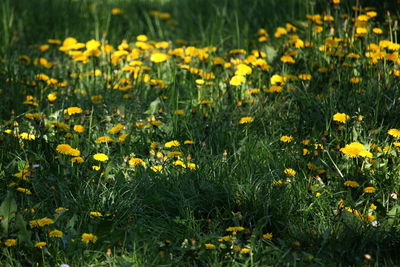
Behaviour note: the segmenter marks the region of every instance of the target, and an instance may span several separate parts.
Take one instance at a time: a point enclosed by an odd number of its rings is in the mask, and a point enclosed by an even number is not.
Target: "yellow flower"
[[[100,170],[100,166],[93,165],[92,168],[94,171],[99,171]]]
[[[45,242],[37,242],[35,245],[35,247],[42,249],[43,247],[47,245],[47,243]]]
[[[32,193],[29,189],[20,187],[19,186],[16,190],[20,192],[24,193],[28,195],[31,195]]]
[[[5,246],[9,247],[16,246],[17,244],[17,240],[15,239],[6,239],[4,243],[5,245]]]
[[[116,125],[109,130],[108,132],[114,134],[119,133],[124,127],[124,125],[120,124],[118,124]]]
[[[168,59],[168,55],[167,55],[163,53],[156,52],[151,55],[150,60],[155,63],[160,63],[166,61]]]
[[[195,83],[198,85],[202,85],[206,82],[202,79],[196,79]]]
[[[136,38],[137,41],[144,42],[148,41],[148,37],[146,35],[142,34],[140,36],[139,34]]]
[[[71,162],[74,163],[83,163],[84,161],[85,160],[81,157],[73,157],[72,159],[71,157]]]
[[[85,129],[84,126],[80,125],[75,125],[73,128],[74,131],[79,133],[83,133]]]
[[[287,63],[294,64],[295,62],[294,58],[288,55],[284,55],[286,56],[283,56],[280,58],[281,62]]]
[[[252,251],[248,248],[242,248],[240,251],[240,253],[244,254],[248,254]]]
[[[100,136],[102,137],[98,137],[96,141],[96,143],[103,143],[114,142],[114,141],[111,137],[107,136]]]
[[[81,237],[82,242],[87,243],[85,244],[91,243],[95,243],[97,240],[97,236],[94,235],[90,233],[83,233]]]
[[[283,85],[285,81],[285,78],[282,76],[276,74],[274,75],[270,78],[270,81],[271,85]]]
[[[78,107],[70,107],[64,110],[64,114],[72,115],[77,114],[78,114],[82,113],[82,109]]]
[[[69,150],[68,155],[73,156],[75,157],[80,156],[80,151],[77,149],[71,148],[71,150]]]
[[[363,190],[363,192],[368,193],[373,193],[377,190],[373,187],[365,187]]]
[[[139,158],[131,158],[128,163],[130,163],[128,164],[132,167],[134,167],[138,165],[143,165],[141,166],[146,167],[146,163],[141,159]]]
[[[337,113],[333,115],[333,120],[337,122],[343,123],[347,123],[345,122],[350,119],[350,116],[346,115],[348,114],[342,113]]]
[[[21,139],[30,141],[31,140],[35,140],[36,138],[34,134],[31,134],[24,132],[22,133],[18,136]]]
[[[351,83],[356,84],[360,83],[361,79],[362,78],[356,77],[352,77],[350,80]]]
[[[358,142],[354,142],[350,144],[348,144],[343,148],[340,149],[341,152],[348,156],[352,158],[361,156],[362,157],[366,157],[370,158],[372,157],[372,153],[371,153],[365,149],[364,145]]]
[[[273,234],[271,233],[268,233],[264,234],[261,236],[265,239],[271,240],[273,236]]]
[[[214,249],[215,247],[215,245],[211,243],[206,243],[205,246],[206,249]]]
[[[237,227],[228,227],[226,230],[226,231],[231,232],[237,232],[245,230],[245,228],[240,226],[235,226]]]
[[[280,141],[288,143],[292,142],[294,139],[292,136],[282,136],[280,139]]]
[[[248,75],[252,73],[252,68],[245,64],[239,64],[237,67],[237,69],[235,73],[236,76],[244,76]]]
[[[49,232],[49,236],[51,237],[55,237],[60,238],[63,236],[63,232],[59,230],[53,230]]]
[[[332,0],[332,3],[335,5],[339,5],[340,4],[340,0]]]
[[[155,172],[158,172],[162,170],[163,168],[163,166],[161,165],[154,165],[156,166],[152,166],[150,169]]]
[[[98,153],[94,155],[93,154],[93,158],[98,161],[103,162],[108,160],[109,158],[106,154],[102,153]]]
[[[242,117],[239,122],[239,124],[244,124],[252,122],[254,119],[251,117]]]
[[[175,147],[179,147],[180,146],[180,142],[176,140],[172,140],[174,141],[170,141],[164,144],[166,145],[163,145],[167,148]]]
[[[359,183],[355,181],[347,180],[349,181],[345,181],[344,184],[345,186],[352,187],[358,187],[359,185]]]
[[[284,171],[285,174],[289,176],[293,176],[292,177],[296,175],[296,171],[290,168],[286,168]]]
[[[48,101],[50,102],[54,102],[57,98],[57,97],[56,93],[49,93],[47,96]]]
[[[101,212],[92,211],[91,213],[90,211],[90,215],[96,217],[102,217],[103,216]]]
[[[236,75],[232,77],[230,81],[230,85],[237,86],[239,86],[245,82],[245,77],[241,75]]]
[[[390,129],[389,131],[388,129],[388,134],[396,138],[400,138],[400,130],[396,129]]]
[[[311,80],[312,76],[309,74],[301,74],[297,76],[302,80]]]
[[[111,10],[111,14],[113,15],[117,15],[123,13],[122,9],[118,8],[114,8]]]

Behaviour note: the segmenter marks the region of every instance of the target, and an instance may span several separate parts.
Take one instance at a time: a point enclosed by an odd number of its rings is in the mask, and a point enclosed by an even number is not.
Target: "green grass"
[[[5,1],[0,4],[0,251],[0,265],[13,266],[170,266],[395,266],[400,264],[398,253],[400,242],[397,195],[400,185],[399,132],[400,126],[399,61],[398,57],[396,3],[387,0],[378,5],[372,0],[353,10],[358,1],[351,1],[335,6],[324,1],[214,1],[210,0],[132,1],[67,1]],[[361,8],[374,4],[378,15],[367,20],[368,33],[357,37],[354,18],[371,10]],[[110,54],[100,47],[93,52],[99,55],[79,54],[80,58],[72,56],[86,50],[86,43],[93,39],[114,48]],[[50,44],[49,39],[63,40],[73,36],[83,46],[64,52],[58,50],[63,44]],[[250,66],[252,71],[239,86],[231,83],[240,63]],[[71,150],[61,152],[59,144],[67,144],[78,151],[84,162],[71,163]],[[287,22],[296,27],[296,31],[274,37],[278,27],[288,27]],[[364,145],[362,153],[342,150],[354,141]],[[156,49],[170,56],[158,64],[152,58]],[[146,49],[135,38],[144,33],[151,47]],[[95,242],[82,242],[83,233],[94,234]],[[259,41],[261,27],[269,34],[267,42]],[[274,87],[275,74],[285,77],[283,84]],[[109,158],[102,163],[92,157],[102,152]],[[281,57],[291,54],[294,64],[282,62]],[[135,68],[127,69],[128,64],[145,66],[135,75]],[[50,230],[63,231],[63,237],[51,237]],[[162,41],[168,41],[169,48],[153,48]],[[316,19],[305,17],[311,14],[322,14],[321,23]],[[68,114],[68,107],[79,107],[77,114]],[[333,116],[337,113],[345,113],[343,123]],[[133,55],[116,58],[117,50]],[[381,47],[379,51],[370,51],[371,42]],[[383,29],[381,36],[372,31],[374,26]],[[223,58],[225,65],[214,64],[215,58]],[[121,8],[122,14],[111,14],[112,8]],[[303,40],[304,47],[293,45],[297,39]],[[112,142],[98,142],[104,136],[111,138]],[[349,187],[346,181],[355,181],[359,186]],[[152,15],[155,10],[171,18]],[[38,242],[47,242],[43,248],[34,247]],[[243,49],[246,53],[235,53],[232,49]],[[311,74],[310,80],[301,78],[303,74]],[[168,146],[175,139],[180,145]],[[81,125],[85,128],[80,132],[75,125]],[[239,123],[247,116],[249,123]],[[229,227],[242,227],[232,232]],[[127,46],[119,48],[125,39]],[[47,43],[49,48],[40,50]]]

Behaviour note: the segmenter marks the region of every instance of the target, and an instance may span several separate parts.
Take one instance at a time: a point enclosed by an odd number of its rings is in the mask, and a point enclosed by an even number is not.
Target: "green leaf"
[[[18,239],[20,243],[24,243],[28,246],[33,246],[31,239],[31,237],[32,233],[28,230],[27,229],[27,224],[23,218],[20,214],[16,216],[16,227],[18,231]]]
[[[0,207],[0,216],[4,217],[3,218],[1,222],[2,227],[4,232],[3,233],[7,235],[8,235],[9,229],[9,224],[11,220],[15,217],[17,209],[17,205],[15,200],[11,192],[8,192],[7,196],[6,197],[3,201]]]
[[[156,113],[158,111],[158,107],[160,103],[160,99],[158,98],[156,99],[150,103],[149,107],[145,113],[150,115]]]

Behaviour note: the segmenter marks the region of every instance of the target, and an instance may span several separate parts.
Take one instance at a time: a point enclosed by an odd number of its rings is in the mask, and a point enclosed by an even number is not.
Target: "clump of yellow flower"
[[[393,128],[393,129],[388,130],[388,134],[396,138],[400,138],[400,130],[396,129]]]
[[[350,144],[348,144],[343,148],[340,149],[341,152],[346,155],[352,158],[359,157],[361,157],[372,158],[373,154],[365,149],[364,145],[358,142],[354,142]]]
[[[289,176],[293,176],[292,177],[296,175],[296,171],[290,168],[286,168],[284,171],[285,174]]]
[[[282,136],[280,139],[280,141],[288,143],[292,142],[294,139],[292,136]]]

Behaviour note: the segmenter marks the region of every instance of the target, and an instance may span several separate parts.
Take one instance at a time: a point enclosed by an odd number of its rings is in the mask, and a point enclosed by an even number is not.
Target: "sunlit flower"
[[[377,190],[373,187],[365,187],[363,190],[363,192],[368,193],[373,193]]]
[[[35,245],[35,247],[42,249],[43,247],[47,245],[47,243],[45,242],[37,242]]]
[[[389,131],[388,129],[388,134],[396,138],[400,138],[400,130],[396,129],[390,129]]]
[[[273,235],[272,233],[265,233],[267,234],[263,234],[262,237],[262,238],[270,240],[272,239]]]
[[[164,144],[166,145],[163,145],[167,148],[176,147],[180,146],[180,142],[176,140],[172,140],[174,141],[170,141]]]
[[[214,249],[216,246],[214,244],[210,243],[206,243],[205,246],[206,249]]]
[[[106,154],[102,153],[98,153],[94,155],[93,154],[93,158],[98,161],[103,162],[108,160],[109,158]]]
[[[102,217],[103,216],[101,212],[93,211],[89,213],[91,216],[98,217]]]
[[[85,129],[84,126],[80,125],[74,125],[73,129],[74,131],[79,133],[83,133]]]
[[[342,113],[337,113],[333,115],[333,120],[337,122],[343,123],[347,123],[345,122],[350,119],[350,116],[346,115],[348,114]]]
[[[249,117],[243,117],[239,120],[239,124],[244,124],[252,122],[254,119],[255,118]]]
[[[280,141],[288,143],[292,142],[294,139],[292,136],[282,136],[280,139]]]
[[[341,152],[348,156],[352,158],[357,157],[363,157],[372,158],[372,153],[366,150],[364,146],[360,143],[358,142],[354,142],[350,144],[347,144],[345,147],[340,149]]]
[[[87,233],[83,233],[81,237],[82,242],[83,242],[87,244],[91,243],[95,243],[97,240],[97,236],[93,235],[95,234]]]
[[[284,171],[285,174],[289,176],[295,176],[296,175],[296,171],[290,168],[286,168]]]
[[[344,184],[345,186],[352,187],[358,187],[359,185],[359,183],[355,181],[347,180],[349,181],[345,181]]]
[[[82,113],[82,109],[78,107],[70,107],[64,110],[64,114],[67,114],[71,116],[71,115],[78,114]]]
[[[241,226],[236,226],[234,227],[228,227],[226,230],[226,231],[231,232],[237,232],[245,230],[245,228]]]
[[[63,236],[63,232],[59,230],[53,230],[49,232],[49,236],[52,237],[61,238]]]

